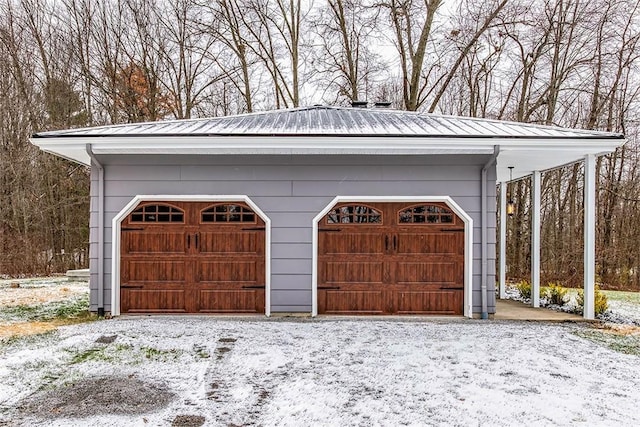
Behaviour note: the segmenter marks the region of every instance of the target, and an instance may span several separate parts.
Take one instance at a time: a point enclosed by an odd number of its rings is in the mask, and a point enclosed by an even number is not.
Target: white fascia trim
[[[77,137],[31,138],[30,142],[40,147],[70,148],[83,147],[90,142],[97,153],[107,150],[116,150],[128,153],[128,149],[142,150],[147,149],[184,147],[189,148],[237,149],[248,148],[295,148],[301,146],[305,148],[331,149],[345,146],[355,148],[387,147],[392,148],[397,146],[430,148],[467,147],[475,149],[488,147],[492,149],[499,142],[503,147],[538,148],[580,149],[586,147],[601,147],[605,149],[622,145],[626,140],[619,138],[608,138],[545,136],[534,138],[513,136],[493,137],[437,136],[433,137],[416,135],[412,136],[380,135],[350,136],[326,134],[322,135],[287,135],[283,136],[251,135],[198,136],[186,135],[141,135],[132,134],[124,136],[102,136],[98,135]]]
[[[492,153],[493,145],[491,139],[396,137],[348,137],[329,135],[322,136],[285,136],[281,137],[259,136],[187,137],[182,136],[149,138],[143,137],[103,138],[93,139],[94,153],[99,154],[280,154],[287,155],[300,154],[304,155],[323,154],[379,154],[383,155],[404,154],[426,154],[443,153],[466,154],[483,154]]]
[[[600,150],[607,151],[612,150],[619,146],[623,145],[626,141],[625,139],[617,139],[613,138],[607,139],[571,137],[573,138],[560,138],[548,137],[550,138],[538,139],[516,138],[511,139],[507,138],[503,141],[500,141],[501,151],[504,146],[506,151],[513,150],[542,150],[555,149],[565,151],[569,151],[582,152],[586,149],[593,150]]]
[[[273,155],[356,154],[367,155],[456,154],[492,154],[494,146],[498,140],[503,150],[574,150],[581,155],[611,152],[624,143],[625,139],[544,137],[538,138],[517,138],[513,137],[483,138],[454,136],[442,137],[398,136],[346,136],[336,135],[306,136],[302,135],[278,136],[245,135],[231,136],[191,136],[187,135],[165,136],[160,135],[154,136],[132,134],[118,137],[97,135],[78,137],[33,138],[29,141],[45,151],[88,165],[90,161],[84,150],[86,144],[91,143],[95,155],[114,154],[237,154],[252,155],[269,154]]]
[[[120,248],[121,222],[136,208],[139,203],[151,201],[217,202],[221,201],[244,202],[252,208],[265,223],[265,316],[270,317],[271,300],[270,296],[271,284],[271,219],[246,195],[137,195],[112,219],[112,255],[111,300],[111,313],[114,317],[120,315]]]
[[[473,280],[473,219],[449,196],[336,196],[330,203],[313,218],[312,225],[312,317],[318,316],[318,300],[317,296],[318,278],[318,226],[319,222],[337,203],[344,202],[361,202],[365,203],[370,202],[442,202],[446,204],[462,219],[465,225],[464,278],[464,317],[473,318],[472,296]]]

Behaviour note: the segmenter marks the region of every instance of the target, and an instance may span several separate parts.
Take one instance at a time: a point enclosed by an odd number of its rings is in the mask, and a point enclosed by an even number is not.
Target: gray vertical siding
[[[113,217],[135,196],[140,194],[213,195],[247,194],[272,220],[272,245],[271,308],[273,312],[309,312],[311,308],[312,234],[312,218],[337,195],[372,196],[450,196],[474,219],[473,304],[475,313],[481,310],[480,287],[481,256],[480,251],[480,182],[481,168],[489,157],[468,155],[454,156],[164,156],[101,156],[98,160],[105,166],[105,311],[111,311],[111,226]],[[489,217],[489,266],[488,270],[489,312],[495,312],[495,211],[496,207],[495,170],[489,173],[488,195]],[[97,169],[92,167],[90,264],[91,272],[91,310],[97,310]]]

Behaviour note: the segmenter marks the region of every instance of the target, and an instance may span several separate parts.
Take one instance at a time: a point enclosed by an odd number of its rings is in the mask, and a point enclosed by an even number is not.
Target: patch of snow
[[[637,403],[640,398],[638,357],[617,353],[573,334],[586,326],[577,324],[545,324],[472,320],[445,322],[384,320],[226,319],[211,317],[150,317],[122,318],[62,327],[56,333],[4,346],[0,366],[0,420],[38,426],[107,425],[168,425],[179,415],[203,415],[207,425],[472,425],[640,425]],[[38,390],[56,388],[74,379],[107,376],[135,378],[164,386],[178,397],[158,412],[124,416],[88,414],[85,418],[39,418],[19,411],[21,401]],[[79,361],[77,356],[91,350],[101,357]],[[118,335],[112,344],[95,343],[99,337]]]
[[[603,321],[611,323],[627,324],[640,326],[640,304],[630,302],[609,300],[608,303],[608,310],[600,317]]]

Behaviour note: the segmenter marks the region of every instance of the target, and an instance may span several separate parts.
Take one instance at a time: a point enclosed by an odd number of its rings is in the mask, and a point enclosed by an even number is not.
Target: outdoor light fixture
[[[506,212],[509,217],[512,217],[515,213],[515,203],[511,197],[511,195],[509,191],[507,197],[508,199],[506,207]],[[512,179],[513,166],[508,167],[508,168],[510,172],[510,178],[509,183],[510,181],[511,183]]]

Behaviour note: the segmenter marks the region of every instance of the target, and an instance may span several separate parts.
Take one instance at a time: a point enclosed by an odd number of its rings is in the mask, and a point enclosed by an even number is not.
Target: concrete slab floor
[[[581,316],[576,314],[561,312],[543,308],[534,308],[528,305],[518,301],[505,299],[498,299],[496,302],[496,313],[493,318],[495,320],[515,320],[536,321],[559,322],[569,321],[570,322],[579,322],[588,321]]]

